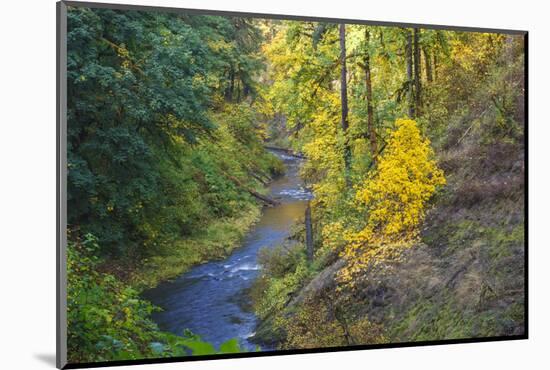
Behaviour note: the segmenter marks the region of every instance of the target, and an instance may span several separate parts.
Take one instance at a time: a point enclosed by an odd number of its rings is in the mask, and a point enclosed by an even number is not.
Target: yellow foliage
[[[452,61],[469,72],[474,72],[478,69],[494,59],[502,45],[506,36],[504,35],[489,33],[481,33],[477,34],[465,34],[460,37],[456,37],[450,38],[451,53]]]
[[[348,266],[341,275],[344,281],[350,280],[353,274],[370,265],[387,260],[394,260],[398,258],[402,250],[412,245],[418,237],[418,228],[424,217],[426,204],[438,187],[447,183],[442,170],[437,167],[429,140],[422,137],[415,120],[401,119],[396,122],[397,129],[391,133],[384,152],[380,157],[377,168],[357,189],[356,203],[366,211],[366,224],[360,231],[344,231],[346,245],[343,254],[349,262]]]
[[[367,317],[356,320],[345,319],[337,314],[337,309],[329,297],[316,297],[315,299],[304,303],[296,313],[289,317],[280,317],[277,323],[288,334],[282,345],[282,349],[311,348],[387,343],[388,339],[384,334],[382,327],[369,321]]]
[[[323,242],[322,244],[323,250],[326,248],[334,251],[338,251],[342,246],[345,242],[343,237],[345,229],[342,222],[336,221],[338,222],[331,222],[327,224],[322,227],[322,238]]]
[[[284,112],[288,128],[300,127],[300,138],[290,138],[298,140],[302,150],[308,159],[302,170],[303,177],[311,184],[315,195],[314,206],[322,206],[326,209],[333,209],[342,199],[346,186],[344,175],[343,148],[344,137],[340,125],[340,115],[341,105],[339,92],[327,83],[320,80],[319,76],[326,75],[327,66],[319,62],[325,60],[337,60],[338,54],[333,43],[319,43],[315,50],[309,37],[296,36],[301,34],[296,27],[305,27],[286,22],[270,43],[264,46],[264,50],[270,61],[268,73],[273,83],[264,97],[274,112]],[[327,75],[328,80],[331,76]]]
[[[304,172],[316,173],[319,178],[317,182],[312,186],[315,196],[314,204],[317,205],[321,204],[328,208],[332,208],[339,200],[345,188],[345,179],[342,172],[344,168],[342,151],[338,142],[335,125],[331,125],[325,124],[325,126],[333,126],[333,132],[322,133],[316,130],[315,138],[303,145],[303,151],[308,158],[308,162],[304,166]],[[314,130],[316,125],[312,124]],[[315,119],[314,123],[319,120]]]

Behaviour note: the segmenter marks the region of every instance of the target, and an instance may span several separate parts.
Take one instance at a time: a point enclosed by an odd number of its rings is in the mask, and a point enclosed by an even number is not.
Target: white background
[[[55,355],[55,108],[55,0],[11,0],[2,2],[1,22],[0,87],[2,91],[0,110],[0,252],[1,293],[0,304],[0,367],[6,369],[29,369],[53,368]],[[521,341],[362,351],[353,352],[139,366],[148,369],[270,369],[311,368],[316,370],[365,368],[378,369],[493,369],[548,368],[550,344],[549,319],[549,280],[550,246],[547,242],[546,218],[549,207],[547,190],[550,106],[549,55],[550,40],[548,12],[543,1],[467,0],[442,1],[402,0],[340,0],[323,2],[319,0],[225,0],[126,0],[136,4],[360,19],[530,30],[529,67],[529,127],[530,267],[530,340]]]

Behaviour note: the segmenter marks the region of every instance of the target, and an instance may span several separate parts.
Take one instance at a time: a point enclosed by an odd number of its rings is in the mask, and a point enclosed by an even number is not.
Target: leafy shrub
[[[282,276],[278,277],[268,275],[261,278],[259,283],[266,288],[259,300],[255,302],[254,307],[256,312],[260,317],[264,318],[273,313],[281,313],[293,294],[300,288],[311,274],[311,272],[308,268],[305,256],[296,261],[295,267]],[[266,279],[262,284],[261,279]]]
[[[155,340],[155,334],[158,330],[156,325],[148,318],[154,308],[150,303],[140,299],[137,292],[131,288],[123,285],[111,275],[97,273],[96,268],[100,259],[96,256],[99,246],[96,238],[88,233],[84,239],[70,243],[68,247],[67,270],[68,286],[67,299],[68,339],[69,362],[85,362],[146,357],[151,354],[148,344]]]
[[[277,278],[283,277],[286,274],[295,270],[297,266],[304,257],[304,248],[302,244],[294,243],[289,245],[281,244],[273,248],[262,248],[259,253],[258,258],[259,263],[262,265],[263,273],[272,277]]]
[[[342,311],[340,307],[333,304],[331,297],[316,297],[316,300],[309,300],[299,307],[296,313],[289,315],[279,321],[287,334],[283,347],[288,349],[303,348],[311,348],[345,346],[383,343],[387,340],[380,325],[373,324],[365,317],[354,320],[350,320]]]
[[[381,155],[376,169],[358,188],[355,201],[364,209],[366,217],[365,226],[358,232],[349,231],[345,232],[347,243],[343,254],[349,261],[348,267],[341,272],[343,280],[351,281],[351,275],[372,263],[397,256],[400,250],[408,246],[418,238],[418,228],[424,217],[426,204],[438,187],[446,183],[443,173],[437,166],[429,140],[422,137],[415,120],[398,120],[396,124],[397,128],[390,135],[385,152]]]
[[[67,264],[68,278],[67,305],[68,335],[68,359],[70,363],[136,359],[155,357],[163,357],[225,353],[237,353],[242,351],[237,340],[232,339],[222,344],[219,349],[215,349],[211,344],[203,341],[196,335],[187,331],[180,336],[160,331],[155,323],[151,320],[150,315],[156,308],[149,302],[141,299],[137,291],[119,281],[113,275],[98,273],[96,269],[100,261],[97,255],[99,246],[94,235],[88,234],[81,240],[74,240],[69,243]]]

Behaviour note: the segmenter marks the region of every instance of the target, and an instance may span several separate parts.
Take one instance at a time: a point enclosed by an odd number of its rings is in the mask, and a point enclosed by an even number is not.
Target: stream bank
[[[271,183],[269,187],[269,196],[279,201],[279,205],[264,208],[259,220],[244,239],[241,246],[225,259],[211,262],[196,266],[172,281],[164,282],[154,288],[143,292],[143,296],[157,306],[161,307],[162,311],[153,314],[153,319],[161,330],[181,335],[186,328],[216,346],[232,338],[237,337],[242,347],[248,350],[256,350],[256,345],[249,340],[254,334],[257,318],[250,308],[250,301],[247,292],[260,272],[260,267],[257,262],[257,254],[263,247],[270,248],[282,243],[289,235],[290,228],[295,221],[303,217],[307,202],[312,196],[305,188],[298,174],[301,162],[300,158],[275,151],[274,153],[285,162],[287,169],[285,174]]]

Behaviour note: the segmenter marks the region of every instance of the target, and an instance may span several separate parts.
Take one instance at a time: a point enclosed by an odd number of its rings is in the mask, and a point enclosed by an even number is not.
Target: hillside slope
[[[400,259],[379,264],[357,276],[352,289],[341,286],[338,277],[346,263],[337,251],[326,253],[310,265],[296,261],[296,256],[303,252],[303,230],[298,228],[292,248],[282,248],[265,258],[266,275],[257,283],[257,291],[268,291],[267,296],[255,298],[257,310],[262,320],[256,335],[257,341],[286,348],[296,348],[388,342],[399,342],[520,335],[525,333],[525,203],[525,173],[522,68],[512,68],[505,77],[506,88],[514,88],[514,105],[508,108],[513,114],[513,124],[502,120],[498,105],[493,101],[492,78],[488,79],[485,86],[476,92],[468,112],[457,112],[449,121],[441,140],[434,142],[437,162],[444,171],[447,183],[432,200],[421,230],[420,241],[404,252]],[[503,78],[496,70],[493,79]],[[277,283],[285,288],[272,289]]]

